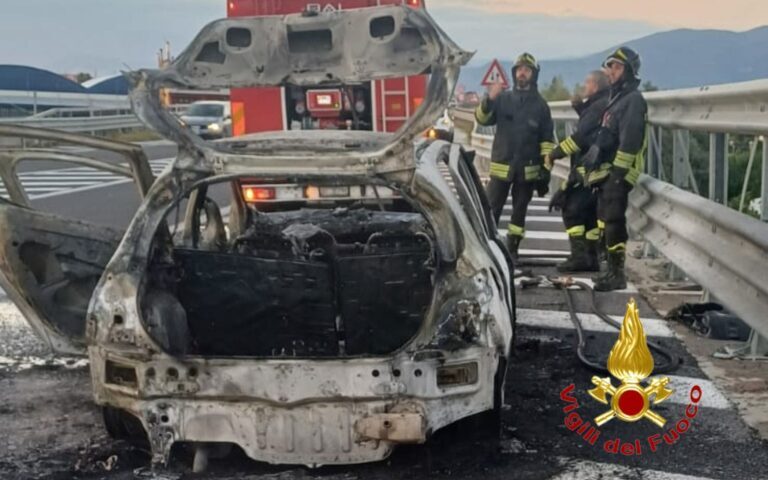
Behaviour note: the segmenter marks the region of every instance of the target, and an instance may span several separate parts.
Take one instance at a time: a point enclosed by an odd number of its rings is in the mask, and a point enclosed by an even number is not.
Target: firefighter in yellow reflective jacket
[[[525,219],[528,207],[535,190],[542,196],[547,194],[550,173],[544,166],[544,157],[554,149],[554,135],[550,109],[538,90],[537,83],[540,69],[534,57],[525,52],[517,60],[512,70],[514,89],[505,92],[500,84],[492,85],[475,113],[477,122],[483,126],[493,125],[497,127],[492,149],[490,180],[487,193],[494,216],[498,225],[511,188],[513,208],[510,222],[507,229],[507,244],[513,258],[517,258],[518,248],[525,232]]]
[[[602,125],[594,145],[585,156],[584,160],[587,176],[587,184],[598,189],[598,225],[602,227],[607,249],[608,268],[605,273],[595,278],[595,291],[621,290],[627,287],[624,269],[626,244],[628,237],[626,218],[629,193],[636,183],[644,167],[644,156],[647,145],[646,127],[647,113],[647,103],[638,89],[640,82],[639,74],[641,63],[640,56],[629,47],[621,47],[611,54],[604,63],[604,68],[611,84],[611,90],[606,110],[603,116]]]
[[[600,238],[600,231],[597,224],[597,199],[592,188],[586,186],[585,171],[583,163],[583,156],[594,143],[600,130],[609,95],[609,83],[607,75],[601,69],[588,73],[584,82],[583,97],[577,98],[571,103],[580,117],[574,133],[563,140],[548,157],[549,162],[569,156],[571,167],[569,178],[561,183],[561,188],[553,195],[550,205],[550,212],[554,208],[562,210],[563,221],[568,233],[571,250],[569,258],[555,267],[561,272],[599,272],[598,251],[598,242]]]

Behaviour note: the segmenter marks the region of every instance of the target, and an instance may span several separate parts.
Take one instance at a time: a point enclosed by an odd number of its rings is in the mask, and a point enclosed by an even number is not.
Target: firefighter
[[[646,125],[647,115],[647,104],[639,90],[641,60],[639,54],[627,47],[620,47],[605,60],[604,67],[611,86],[608,103],[596,141],[584,158],[584,164],[587,175],[587,184],[597,189],[598,205],[598,224],[603,228],[608,266],[606,272],[594,278],[596,291],[612,291],[626,288],[625,265],[626,243],[628,239],[626,212],[628,205],[628,195],[638,180],[644,166],[644,155],[647,145]]]
[[[518,57],[512,69],[514,89],[504,92],[501,84],[492,85],[475,113],[476,121],[483,126],[496,125],[497,129],[492,148],[491,179],[487,189],[487,193],[494,217],[498,225],[511,188],[513,207],[507,237],[507,246],[513,258],[517,257],[519,245],[524,236],[525,219],[528,207],[535,190],[542,196],[548,192],[549,171],[544,168],[544,157],[549,154],[554,146],[554,135],[550,109],[538,90],[537,82],[540,70],[536,59],[526,52]]]
[[[596,70],[586,76],[581,97],[574,98],[572,104],[578,115],[579,119],[575,132],[560,143],[545,160],[550,167],[553,161],[570,156],[570,173],[568,179],[563,182],[560,189],[554,194],[550,203],[550,212],[554,209],[562,210],[563,221],[568,234],[572,254],[567,260],[556,267],[559,272],[587,271],[592,272],[599,271],[598,252],[598,243],[600,239],[600,231],[597,226],[597,200],[591,188],[586,186],[585,171],[582,161],[584,155],[594,143],[601,126],[603,114],[608,103],[609,83],[607,75],[602,70]]]

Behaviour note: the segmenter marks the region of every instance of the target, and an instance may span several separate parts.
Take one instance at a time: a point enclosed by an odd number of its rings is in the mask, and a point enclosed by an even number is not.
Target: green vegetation
[[[568,100],[572,97],[572,93],[566,86],[561,76],[555,76],[550,83],[540,90],[543,97],[548,101],[557,101]]]
[[[755,137],[744,135],[729,135],[729,143],[728,206],[738,210],[740,204],[743,185],[747,172],[747,168],[752,147]],[[690,160],[693,174],[697,181],[697,186],[701,195],[707,197],[709,189],[709,149],[710,137],[708,133],[700,132],[692,132],[690,136]],[[745,199],[745,212],[753,216],[758,216],[747,211],[748,206],[751,201],[761,196],[762,157],[763,145],[761,141],[757,147]],[[662,141],[663,159],[663,167],[662,180],[672,182],[673,139],[671,131],[665,130]]]
[[[648,92],[659,91],[660,89],[650,81],[649,80],[644,82],[643,82],[640,88],[640,90],[644,92]]]
[[[112,140],[127,142],[131,143],[136,142],[151,141],[163,139],[156,132],[146,129],[141,129],[137,130],[133,130],[125,132],[116,132],[108,133],[105,137]]]

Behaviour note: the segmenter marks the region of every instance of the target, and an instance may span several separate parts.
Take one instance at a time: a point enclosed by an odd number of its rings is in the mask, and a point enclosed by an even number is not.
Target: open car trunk
[[[421,214],[367,210],[329,210],[304,209],[288,212],[257,214],[251,226],[228,246],[216,251],[176,247],[172,265],[161,263],[153,265],[152,279],[156,279],[144,301],[144,319],[157,318],[156,311],[182,312],[185,318],[175,317],[176,325],[166,325],[158,331],[188,332],[183,345],[177,337],[171,349],[206,356],[312,357],[342,357],[348,355],[378,355],[391,353],[404,345],[419,331],[431,302],[434,270],[433,234]],[[168,301],[169,293],[180,303],[173,308],[157,305]]]

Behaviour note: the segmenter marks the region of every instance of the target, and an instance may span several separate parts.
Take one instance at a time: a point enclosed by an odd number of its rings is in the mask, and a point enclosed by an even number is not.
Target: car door
[[[467,152],[457,144],[452,144],[449,158],[449,169],[461,204],[479,238],[484,239],[492,253],[491,257],[498,261],[498,272],[507,271],[509,279],[499,279],[514,319],[516,310],[516,298],[513,286],[514,264],[500,236],[494,219],[479,175],[473,163],[475,152],[471,151]],[[502,255],[506,266],[499,260]]]
[[[22,162],[46,161],[53,165],[51,176],[55,176],[57,169],[87,167],[83,172],[109,172],[100,178],[116,177],[134,181],[142,198],[154,180],[147,158],[140,146],[66,133],[6,125],[1,125],[0,137],[12,137],[49,142],[61,142],[86,148],[77,150],[10,149],[0,150],[0,175],[5,193],[0,199],[0,286],[14,303],[39,337],[57,353],[82,355],[85,351],[85,328],[87,309],[94,288],[121,240],[123,232],[118,229],[41,211],[32,207],[30,200],[35,198],[35,188],[26,188],[17,170]],[[119,154],[122,160],[109,162],[92,158],[92,152],[105,151]],[[21,177],[29,178],[25,171]]]

